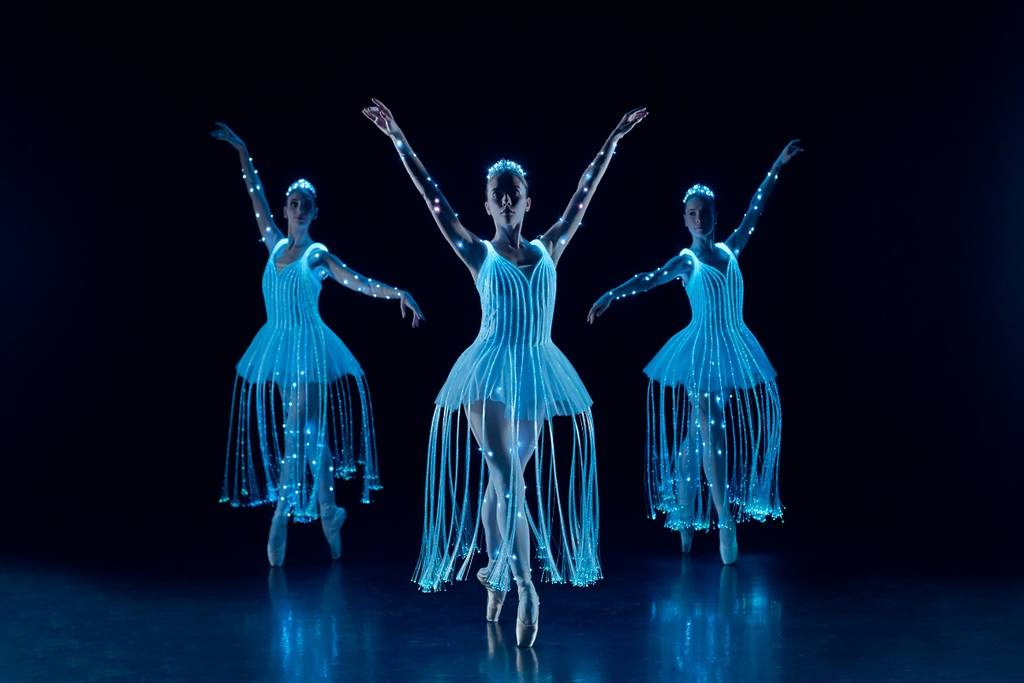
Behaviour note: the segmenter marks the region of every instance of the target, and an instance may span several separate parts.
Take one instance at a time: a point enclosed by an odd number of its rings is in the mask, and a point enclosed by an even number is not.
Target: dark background
[[[215,120],[227,121],[246,140],[279,216],[285,186],[300,175],[318,185],[321,211],[312,233],[356,269],[414,292],[429,320],[414,332],[395,306],[328,285],[321,299],[321,313],[365,367],[373,394],[385,489],[372,507],[358,506],[356,484],[338,489],[352,516],[346,530],[349,557],[415,560],[421,522],[424,455],[434,395],[479,324],[478,299],[469,276],[439,235],[388,142],[359,112],[372,95],[386,102],[466,225],[485,237],[494,229],[483,211],[483,171],[499,156],[519,160],[528,170],[533,204],[524,233],[531,238],[557,218],[582,172],[625,110],[644,104],[653,114],[625,139],[561,265],[554,339],[578,369],[595,400],[605,556],[677,551],[677,538],[646,518],[643,486],[644,364],[690,316],[683,292],[675,285],[614,306],[594,328],[584,322],[589,305],[607,287],[663,262],[690,241],[682,225],[680,194],[695,181],[710,184],[719,195],[720,238],[736,225],[760,179],[788,139],[800,136],[807,151],[786,167],[742,262],[747,286],[745,317],[778,371],[784,411],[782,478],[786,523],[742,527],[741,547],[786,552],[814,549],[880,564],[896,559],[925,568],[1006,568],[1024,475],[1021,459],[1021,269],[1024,168],[1022,69],[1013,16],[852,14],[739,15],[712,20],[543,24],[510,8],[507,17],[471,20],[467,28],[390,17],[371,28],[319,24],[308,16],[268,15],[258,31],[232,24],[161,20],[126,30],[23,32],[4,42],[0,180],[4,216],[4,513],[2,554],[68,563],[262,563],[269,509],[239,511],[218,505],[233,367],[264,318],[260,279],[265,260],[233,150],[207,136]],[[289,563],[326,556],[319,529],[292,528]]]

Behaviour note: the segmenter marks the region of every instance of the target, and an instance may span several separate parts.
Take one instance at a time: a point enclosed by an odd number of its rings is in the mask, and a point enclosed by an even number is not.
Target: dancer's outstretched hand
[[[588,314],[587,319],[588,323],[593,324],[598,316],[599,318],[610,306],[613,300],[613,299],[610,293],[604,293],[593,305]]]
[[[375,98],[370,98],[375,105],[367,107],[362,110],[363,114],[376,125],[379,129],[390,137],[394,137],[401,132],[390,110],[379,100]]]
[[[780,166],[784,165],[790,161],[795,156],[804,151],[800,144],[800,139],[794,139],[787,144],[780,154],[776,162]]]
[[[640,107],[627,112],[616,127],[613,135],[620,138],[629,132],[649,114],[648,110],[644,107]]]
[[[418,327],[420,322],[425,320],[421,310],[416,302],[410,293],[404,290],[401,290],[399,302],[403,319],[406,317],[407,308],[412,317],[412,328]]]
[[[209,134],[215,139],[223,141],[227,143],[240,152],[246,151],[247,147],[243,140],[226,124],[222,122],[216,122],[216,128]]]

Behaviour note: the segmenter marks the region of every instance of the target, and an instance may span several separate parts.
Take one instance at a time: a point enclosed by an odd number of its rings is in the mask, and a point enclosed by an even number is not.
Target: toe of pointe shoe
[[[501,591],[496,591],[487,583],[486,579],[488,571],[486,567],[479,569],[476,575],[477,579],[487,591],[487,604],[485,616],[486,621],[494,623],[498,621],[505,598],[505,593]]]
[[[268,561],[271,567],[279,567],[283,566],[285,555],[285,544],[276,547],[268,544],[267,549],[267,553]]]
[[[287,519],[276,514],[273,518],[266,548],[268,561],[271,567],[280,567],[283,565],[285,558],[287,538]]]
[[[343,508],[337,507],[332,519],[326,524],[324,529],[328,544],[332,560],[340,559],[342,552],[341,530],[347,518],[347,511]]]
[[[536,640],[539,627],[539,599],[531,584],[526,588],[519,586],[519,613],[517,613],[517,622],[516,626],[517,646],[523,648],[532,648]],[[533,610],[534,618],[532,623],[525,622],[522,617],[523,610],[529,615]],[[531,602],[535,610],[530,609]]]
[[[680,531],[681,549],[683,554],[687,554],[691,552],[694,533],[692,529],[685,529]]]
[[[738,544],[735,529],[731,529],[731,533],[726,533],[720,532],[720,553],[722,561],[724,565],[734,565],[738,558]]]
[[[539,627],[539,623],[527,624],[517,618],[516,633],[517,643],[517,647],[524,648],[532,648],[536,640]]]
[[[489,591],[485,617],[486,621],[493,623],[498,622],[504,601],[504,594],[494,591]]]

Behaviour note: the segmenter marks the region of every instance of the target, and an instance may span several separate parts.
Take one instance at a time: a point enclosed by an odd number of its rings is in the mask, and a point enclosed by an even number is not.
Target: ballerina
[[[412,148],[387,107],[375,100],[363,113],[388,135],[443,235],[473,276],[481,303],[481,326],[477,338],[459,357],[437,397],[427,462],[423,539],[414,578],[423,591],[438,591],[447,581],[466,578],[482,522],[489,563],[476,574],[488,592],[487,620],[497,621],[512,574],[518,590],[517,645],[531,647],[538,630],[539,600],[530,574],[531,531],[544,579],[585,587],[601,578],[598,550],[598,503],[594,431],[590,397],[574,368],[550,339],[556,288],[556,266],[574,235],[621,138],[648,114],[644,108],[626,113],[581,177],[576,190],[560,220],[531,242],[522,239],[523,221],[531,205],[525,171],[516,161],[500,160],[487,170],[484,209],[494,222],[494,238],[484,241],[464,226]],[[474,439],[486,462],[487,484],[474,484],[470,472]],[[563,423],[572,432],[569,452],[555,453],[555,423]],[[533,460],[534,509],[527,504],[526,467]],[[560,488],[556,474],[568,472],[568,487]]]
[[[284,211],[287,222],[287,236],[277,227],[245,142],[222,122],[210,135],[231,145],[238,153],[260,233],[269,255],[262,278],[268,321],[262,326],[237,365],[221,502],[237,506],[275,505],[266,551],[271,566],[281,566],[285,557],[288,518],[307,523],[319,518],[333,559],[341,556],[341,528],[348,514],[335,503],[334,479],[350,479],[361,469],[363,483],[361,501],[369,504],[372,491],[381,489],[369,389],[361,366],[346,346],[319,316],[318,301],[322,281],[329,278],[350,289],[377,298],[398,301],[403,319],[408,311],[414,328],[424,317],[410,293],[361,275],[310,236],[310,225],[318,214],[315,187],[303,178],[288,186]]]
[[[690,551],[694,531],[712,528],[711,507],[716,513],[722,563],[733,564],[738,556],[736,522],[782,517],[778,488],[778,461],[781,439],[781,407],[773,367],[742,319],[743,281],[737,258],[749,239],[782,167],[803,150],[796,139],[787,144],[757,190],[741,223],[723,243],[714,241],[717,216],[714,191],[702,184],[693,185],[683,197],[685,223],[693,243],[658,269],[636,275],[598,298],[587,316],[591,323],[618,300],[681,278],[692,309],[691,323],[669,340],[644,370],[649,380],[647,404],[648,422],[646,483],[651,517],[666,512],[666,527],[680,531],[683,553]]]

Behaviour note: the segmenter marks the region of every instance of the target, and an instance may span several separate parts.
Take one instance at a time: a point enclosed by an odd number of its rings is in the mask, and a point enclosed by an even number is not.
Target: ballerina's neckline
[[[532,280],[532,276],[544,260],[544,252],[547,250],[535,244],[536,240],[529,240],[528,243],[534,245],[542,252],[539,259],[535,262],[527,264],[517,264],[507,257],[502,254],[496,249],[491,241],[486,241],[490,246],[492,251],[499,257],[513,267],[528,280]],[[523,272],[524,267],[529,269],[529,275]]]
[[[319,243],[314,241],[309,243],[303,250],[300,256],[283,266],[279,265],[278,256],[280,244],[288,242],[288,238],[282,238],[275,247],[271,257],[271,262],[276,272],[280,274],[292,266],[303,261],[310,249]]]
[[[710,262],[702,260],[693,250],[688,247],[682,251],[689,252],[700,267],[709,267],[719,272],[724,274],[725,270],[717,266]],[[727,257],[726,259],[725,268],[727,269],[731,262],[732,261],[733,253],[724,243],[715,243],[714,246],[722,251],[724,251]]]

